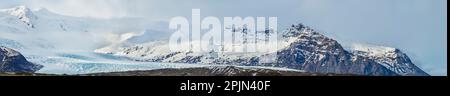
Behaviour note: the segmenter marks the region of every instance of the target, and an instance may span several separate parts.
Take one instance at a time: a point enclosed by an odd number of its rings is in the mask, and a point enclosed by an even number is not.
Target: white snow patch
[[[371,45],[363,44],[353,44],[352,46],[352,50],[356,51],[360,51],[368,53],[366,55],[370,56],[381,57],[387,55],[389,53],[395,53],[395,48],[380,46]]]

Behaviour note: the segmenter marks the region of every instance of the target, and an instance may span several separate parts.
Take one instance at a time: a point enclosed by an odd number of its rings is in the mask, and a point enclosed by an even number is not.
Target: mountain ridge
[[[22,54],[12,49],[1,46],[0,47],[0,72],[21,72],[32,73],[42,68],[44,66],[36,64],[35,64],[28,61],[25,58]]]
[[[398,56],[398,58],[388,59],[392,56],[381,57],[375,58],[371,55],[355,54],[365,52],[364,50],[349,51],[344,49],[336,40],[327,37],[302,24],[296,24],[284,30],[280,40],[287,44],[278,49],[277,63],[259,63],[259,61],[263,55],[256,55],[252,56],[246,55],[240,55],[236,57],[228,56],[223,56],[213,59],[207,59],[207,57],[211,57],[207,53],[177,52],[171,52],[167,50],[165,45],[158,45],[158,43],[137,44],[133,46],[122,48],[118,48],[120,51],[110,52],[102,52],[105,53],[109,53],[124,56],[132,57],[138,60],[156,62],[192,63],[213,64],[226,64],[250,66],[264,66],[283,67],[309,71],[310,72],[327,73],[350,74],[366,75],[385,76],[395,76],[399,75],[408,76],[430,76],[419,68],[415,66],[409,58],[399,50],[394,48],[394,51],[389,54],[393,56]],[[389,63],[383,62],[384,60],[399,61],[397,62]],[[398,65],[396,66],[387,66],[390,65]],[[387,53],[379,53],[383,55]],[[370,53],[372,51],[366,51]]]

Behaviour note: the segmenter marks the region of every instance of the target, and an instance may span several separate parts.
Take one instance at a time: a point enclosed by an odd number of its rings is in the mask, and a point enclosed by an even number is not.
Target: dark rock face
[[[324,36],[307,28],[302,25],[297,25],[289,29],[284,36],[286,38],[294,38],[294,42],[286,48],[283,49],[278,52],[278,62],[277,66],[285,67],[303,70],[310,72],[327,73],[352,74],[366,75],[385,76],[394,76],[399,75],[372,60],[368,58],[354,55],[345,50],[338,42],[334,40]]]
[[[43,67],[42,65],[38,65],[27,61],[25,57],[18,52],[14,50],[4,47],[0,46],[0,72],[20,72],[31,73],[36,71],[42,68]]]

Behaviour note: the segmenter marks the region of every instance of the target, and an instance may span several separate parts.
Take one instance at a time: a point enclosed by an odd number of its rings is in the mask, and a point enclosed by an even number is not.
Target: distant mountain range
[[[340,43],[333,39],[325,36],[302,24],[295,24],[283,30],[279,31],[279,45],[275,52],[263,54],[240,54],[204,53],[195,53],[187,51],[171,52],[168,47],[166,38],[169,38],[171,32],[165,32],[166,30],[162,28],[161,24],[154,25],[159,27],[152,28],[145,28],[152,24],[136,24],[136,26],[129,26],[134,21],[138,22],[140,19],[123,19],[107,20],[66,16],[55,14],[45,9],[35,10],[31,10],[24,6],[19,6],[14,8],[0,10],[0,34],[16,34],[31,32],[66,32],[70,33],[79,32],[93,32],[101,30],[105,32],[120,31],[126,31],[135,32],[145,30],[139,34],[130,34],[122,32],[120,38],[113,43],[94,51],[98,53],[129,57],[136,61],[151,62],[185,63],[206,64],[222,64],[244,66],[263,66],[288,68],[315,73],[324,73],[365,75],[376,76],[427,76],[429,75],[416,66],[414,64],[406,54],[395,48],[369,45],[354,45],[352,49],[344,49]],[[7,62],[3,60],[0,64],[4,64],[0,68],[6,64],[17,64],[13,62],[20,62],[25,65],[15,68],[29,72],[33,72],[42,67],[28,62],[23,58],[18,59],[12,59]],[[21,51],[22,50],[27,50],[28,44],[22,44],[4,35],[5,39],[0,36],[0,45]],[[276,62],[269,63],[261,62],[262,57],[276,53]],[[45,43],[39,42],[37,43],[29,43],[39,45],[34,47],[52,48],[59,45],[51,45],[54,43]],[[5,51],[0,54],[11,54]],[[2,47],[2,50],[10,49]],[[2,56],[3,59],[9,55]],[[18,55],[15,57],[24,57]]]
[[[281,67],[302,70],[309,72],[326,73],[349,74],[384,76],[427,76],[428,74],[423,71],[412,63],[408,56],[399,50],[399,49],[386,47],[367,45],[354,45],[353,50],[345,50],[337,41],[327,37],[302,24],[296,24],[282,31],[281,38],[283,45],[279,46],[277,53],[277,62],[273,63],[266,63],[260,62],[261,57],[270,54],[221,54],[211,59],[211,53],[195,53],[188,51],[173,52],[169,50],[167,43],[158,41],[130,46],[129,42],[125,42],[126,47],[110,46],[95,51],[102,53],[106,53],[130,57],[140,61],[161,62],[186,63],[213,64],[225,64],[245,66],[264,66]],[[136,38],[143,35],[138,35],[131,38]]]

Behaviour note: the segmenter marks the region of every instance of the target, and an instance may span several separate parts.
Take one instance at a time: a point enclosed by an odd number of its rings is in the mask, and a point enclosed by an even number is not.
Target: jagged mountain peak
[[[351,49],[349,49],[353,54],[365,57],[368,57],[372,59],[382,59],[383,63],[387,63],[392,64],[400,62],[396,59],[405,59],[402,61],[407,62],[411,62],[408,56],[399,49],[390,47],[381,46],[364,44],[353,44]]]
[[[306,31],[307,30],[303,30],[307,28],[307,27],[300,23],[296,25],[294,24],[290,26],[290,27],[283,31],[282,32],[282,37],[286,38],[291,37],[295,37]]]
[[[349,50],[355,55],[356,55],[369,58],[389,69],[397,73],[397,74],[406,75],[415,75],[426,76],[430,74],[428,74],[419,68],[415,65],[413,63],[407,55],[399,49],[390,47],[381,46],[364,44],[353,44],[351,49]]]
[[[357,56],[367,58],[371,60],[400,75],[414,75],[425,76],[429,75],[413,64],[413,63],[407,55],[398,49],[390,47],[380,46],[365,44],[353,44],[351,49],[349,50],[344,49],[337,41],[331,38],[325,36],[315,31],[309,27],[302,24],[298,24],[293,26],[289,27],[283,36],[289,38],[295,38],[291,45],[286,49],[289,50],[296,49],[300,49],[301,56],[310,57],[317,57],[319,61],[314,63],[322,63],[323,66],[326,66],[327,63],[323,63],[321,60],[332,57],[341,55],[343,56],[337,57],[341,60],[349,59],[348,56],[352,57],[355,63],[359,61],[354,58],[359,58]],[[305,60],[308,61],[315,61],[316,59],[312,60]],[[345,57],[344,54],[348,54]],[[307,64],[307,62],[302,64]]]
[[[32,23],[34,19],[37,19],[37,16],[34,15],[32,11],[28,7],[24,6],[18,6],[8,9],[2,9],[1,11],[8,13],[10,15],[17,17],[19,19],[28,26],[33,28],[34,27],[33,23]]]
[[[364,44],[353,44],[351,49],[350,50],[363,52],[368,53],[365,55],[379,57],[385,55],[386,55],[390,53],[398,53],[401,51],[396,48],[381,46],[372,45]]]
[[[30,8],[29,8],[26,6],[20,5],[22,6],[16,6],[11,8],[5,9],[2,10],[7,11],[11,13],[15,12],[16,13],[26,13],[31,11]]]
[[[344,50],[343,48],[337,41],[322,34],[309,27],[300,23],[298,24],[294,24],[282,32],[282,34],[283,34],[281,39],[284,39],[284,41],[287,41],[288,45],[290,45],[283,49],[287,49],[285,48],[292,49],[296,49],[301,48],[311,52],[315,51],[323,53],[324,52],[331,52],[334,54],[342,53]]]
[[[9,57],[16,56],[20,55],[19,52],[15,51],[16,50],[11,49],[1,46],[0,47],[0,51],[6,56],[11,56]]]
[[[0,16],[5,18],[1,18],[0,23],[8,25],[9,26],[1,26],[4,27],[9,27],[3,30],[9,30],[6,32],[88,32],[89,27],[96,28],[99,27],[92,27],[92,25],[99,25],[103,22],[96,22],[100,20],[87,18],[75,17],[62,15],[48,10],[44,8],[31,9],[25,6],[18,6],[13,8],[5,9],[0,9]]]

